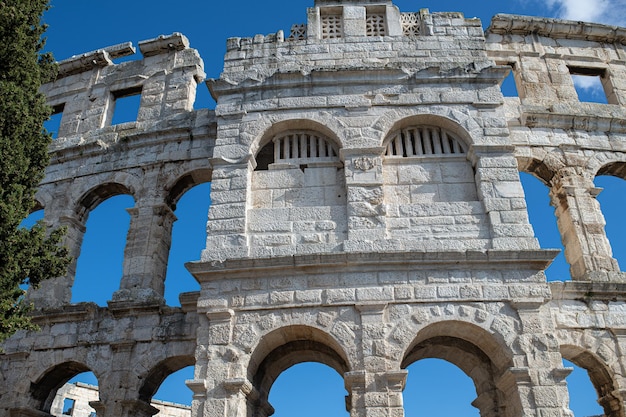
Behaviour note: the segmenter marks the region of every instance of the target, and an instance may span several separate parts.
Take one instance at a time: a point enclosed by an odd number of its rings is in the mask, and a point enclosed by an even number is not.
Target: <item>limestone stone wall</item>
[[[51,408],[51,414],[56,417],[70,416],[77,417],[92,417],[96,415],[96,411],[89,404],[98,401],[99,395],[99,390],[97,386],[76,382],[78,383],[67,383],[58,390]],[[190,407],[178,404],[156,400],[152,400],[151,405],[158,410],[157,417],[190,417]]]
[[[223,74],[206,82],[217,103],[215,110],[193,110],[194,93],[204,76],[202,61],[183,35],[172,34],[138,44],[143,58],[115,65],[114,58],[134,51],[127,43],[62,61],[59,79],[43,88],[55,110],[63,112],[59,136],[50,150],[52,162],[36,196],[49,224],[67,226],[66,244],[78,259],[88,213],[109,196],[128,193],[134,197],[120,286],[106,307],[70,303],[75,263],[65,277],[52,278],[26,295],[34,303],[39,332],[20,332],[4,343],[0,361],[0,416],[50,417],[55,396],[63,384],[79,373],[92,371],[99,381],[99,397],[90,404],[100,417],[152,416],[158,412],[150,400],[167,375],[193,364],[191,417],[261,417],[273,414],[268,393],[279,374],[294,364],[313,360],[330,366],[343,377],[348,394],[346,404],[351,416],[403,416],[402,394],[409,365],[423,358],[440,358],[459,366],[475,383],[477,398],[473,403],[483,417],[571,416],[564,358],[588,371],[606,416],[624,417],[626,280],[611,252],[593,178],[600,173],[626,178],[623,88],[625,29],[533,17],[497,15],[485,34],[480,22],[457,13],[401,12],[388,0],[314,0],[305,23],[293,25],[291,33],[228,39]],[[180,296],[182,307],[166,307],[163,292],[175,205],[187,189],[211,181],[206,247],[200,259],[187,265],[202,290]],[[519,171],[533,173],[549,187],[573,280],[547,283],[544,271],[558,252],[540,247],[528,217]],[[579,103],[571,75],[600,77],[609,104]],[[115,101],[133,93],[142,97],[137,121],[111,125]],[[512,70],[520,98],[504,98],[499,85]]]

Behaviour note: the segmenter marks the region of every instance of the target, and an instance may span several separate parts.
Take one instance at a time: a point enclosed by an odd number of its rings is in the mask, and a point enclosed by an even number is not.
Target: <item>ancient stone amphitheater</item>
[[[0,358],[0,416],[48,417],[57,391],[74,375],[91,370],[99,380],[99,397],[90,404],[100,417],[151,416],[159,411],[149,403],[162,381],[174,371],[195,364],[194,378],[186,383],[193,393],[192,417],[265,417],[274,412],[267,396],[277,376],[294,364],[311,360],[331,366],[343,377],[348,394],[346,404],[353,417],[402,417],[406,366],[426,357],[453,362],[474,381],[481,417],[569,416],[566,359],[588,371],[606,416],[625,417],[626,279],[612,255],[593,180],[596,175],[626,176],[626,28],[522,16],[496,15],[485,34],[480,21],[455,13],[402,13],[388,0],[315,0],[305,25],[294,25],[292,33],[229,39],[221,78],[206,82],[217,103],[215,110],[193,110],[196,88],[204,80],[203,62],[184,36],[177,33],[138,43],[142,59],[114,65],[112,59],[135,52],[130,44],[119,45],[62,61],[58,80],[43,87],[50,104],[62,117],[59,136],[50,149],[52,161],[36,198],[51,226],[67,226],[66,244],[78,259],[88,213],[104,200],[120,193],[134,196],[121,284],[106,307],[70,303],[75,263],[66,276],[52,279],[28,295],[37,307],[38,332],[20,332],[5,343]],[[187,264],[202,290],[181,295],[181,308],[164,305],[164,281],[176,203],[187,190],[202,182],[212,182],[206,246],[199,261]],[[548,283],[544,273],[557,251],[540,248],[529,220],[518,172],[532,173],[549,187],[573,280]],[[570,75],[600,77],[609,104],[580,103]],[[115,101],[130,94],[142,97],[136,122],[111,125]],[[499,84],[512,71],[520,98],[503,98]]]

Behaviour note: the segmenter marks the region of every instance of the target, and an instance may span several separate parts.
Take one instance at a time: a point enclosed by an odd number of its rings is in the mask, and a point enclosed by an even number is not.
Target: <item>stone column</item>
[[[64,305],[70,304],[72,296],[72,287],[74,283],[78,258],[80,254],[82,243],[86,229],[85,224],[80,220],[78,215],[70,210],[55,210],[54,207],[46,208],[45,215],[45,219],[52,230],[61,227],[66,227],[66,234],[61,244],[67,247],[71,261],[69,265],[65,276],[44,280],[36,290],[29,289],[27,296],[28,300],[34,303],[36,310],[58,308]]]
[[[113,303],[130,302],[157,304],[164,304],[164,284],[170,247],[173,224],[176,218],[171,208],[162,202],[138,200],[136,207],[128,209],[131,218],[124,255],[123,272],[120,288],[113,296]]]
[[[382,148],[364,150],[358,150],[358,153],[345,149],[341,151],[345,164],[347,195],[348,229],[348,239],[344,244],[345,252],[363,252],[376,251],[383,248],[387,232],[383,185]]]
[[[372,373],[361,371],[349,372],[344,375],[345,387],[349,394],[346,399],[346,406],[350,413],[351,417],[403,417],[404,412],[402,392],[404,389],[408,373],[405,369],[396,371],[388,371]]]
[[[351,417],[365,417],[367,413],[365,396],[367,391],[366,376],[365,371],[355,371],[351,372],[347,372],[344,376],[344,380],[345,388],[348,394],[346,398],[346,407],[349,411]]]
[[[558,342],[553,335],[555,331],[549,311],[542,308],[544,301],[539,299],[514,300],[511,305],[517,310],[521,323],[521,332],[516,343],[524,355],[514,362],[527,364],[527,367],[512,367],[503,374],[496,383],[509,399],[506,406],[514,408],[505,410],[507,415],[548,415],[558,417],[571,417],[571,413],[568,409],[568,391],[565,379],[571,372],[573,368],[564,368]],[[516,387],[518,396],[514,391]]]
[[[566,168],[555,176],[550,192],[552,203],[555,207],[557,222],[565,248],[565,256],[570,266],[571,277],[575,280],[603,280],[608,281],[620,278],[618,262],[612,257],[612,250],[604,229],[605,221],[596,197],[601,190],[595,187],[591,179],[586,178],[570,169]]]

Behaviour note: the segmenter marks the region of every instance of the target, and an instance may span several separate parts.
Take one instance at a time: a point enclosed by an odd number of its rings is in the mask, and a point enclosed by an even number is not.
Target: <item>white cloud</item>
[[[547,0],[547,6],[557,17],[570,20],[594,22],[613,25],[626,26],[626,0]]]
[[[582,101],[600,101],[605,102],[606,98],[602,84],[599,76],[572,75],[573,81],[579,95],[579,99]]]

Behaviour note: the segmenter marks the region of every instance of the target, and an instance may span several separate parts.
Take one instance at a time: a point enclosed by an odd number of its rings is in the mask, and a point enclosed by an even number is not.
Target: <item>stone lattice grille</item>
[[[386,36],[386,31],[385,18],[384,14],[369,14],[368,12],[366,19],[366,36]]]
[[[314,162],[333,162],[338,161],[338,153],[336,148],[328,139],[313,132],[297,132],[279,135],[273,139],[274,147],[274,159],[275,163],[281,163],[304,164]]]
[[[343,31],[343,23],[341,15],[322,15],[321,18],[322,34],[322,38],[325,39],[341,38]]]
[[[406,157],[435,155],[464,154],[466,151],[464,146],[458,138],[450,132],[444,129],[438,127],[424,126],[412,127],[399,130],[393,134],[387,145],[386,156],[393,157]]]
[[[420,33],[420,22],[419,13],[401,13],[401,23],[404,35],[407,36],[418,36]]]
[[[290,35],[287,40],[305,40],[307,37],[307,25],[305,24],[294,24],[291,28]]]

